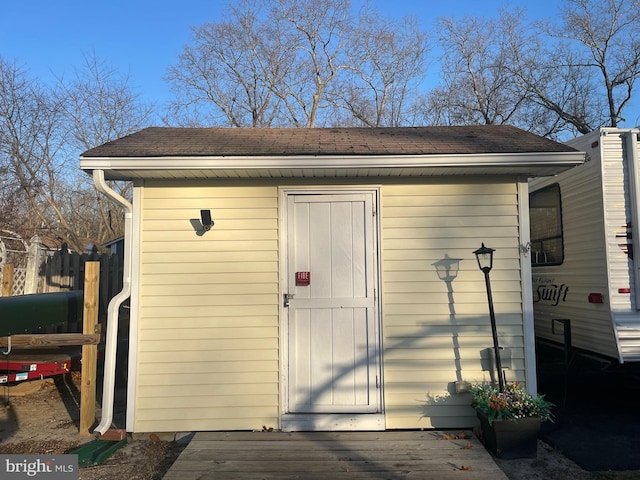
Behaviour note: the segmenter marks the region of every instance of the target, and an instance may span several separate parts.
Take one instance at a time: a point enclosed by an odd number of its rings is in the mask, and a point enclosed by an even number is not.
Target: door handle
[[[284,295],[283,293],[283,305],[285,308],[289,307],[290,301],[294,296],[294,294],[285,293]]]

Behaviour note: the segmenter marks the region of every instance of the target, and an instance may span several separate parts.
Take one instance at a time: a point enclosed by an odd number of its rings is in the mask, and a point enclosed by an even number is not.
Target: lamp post
[[[493,339],[496,365],[498,376],[499,391],[504,392],[504,382],[502,374],[502,369],[496,323],[489,275],[493,265],[493,254],[495,250],[485,246],[483,242],[481,247],[473,252],[475,254],[480,270],[484,273],[491,324]]]

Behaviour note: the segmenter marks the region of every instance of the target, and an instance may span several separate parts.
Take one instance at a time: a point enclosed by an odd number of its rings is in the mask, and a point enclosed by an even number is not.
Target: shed
[[[87,151],[80,158],[81,169],[92,173],[97,187],[127,208],[125,239],[125,288],[109,307],[102,419],[95,431],[103,433],[111,427],[118,305],[130,296],[130,342],[126,430],[132,432],[254,430],[266,427],[287,430],[365,430],[468,427],[477,423],[465,385],[493,380],[483,356],[493,346],[484,278],[472,253],[483,243],[496,250],[491,280],[499,338],[511,357],[503,359],[507,380],[523,382],[533,392],[536,387],[528,213],[528,178],[556,174],[584,162],[583,152],[513,127],[492,125],[447,127],[286,129],[174,128],[153,127]],[[111,191],[104,180],[131,180],[134,186],[132,203]]]

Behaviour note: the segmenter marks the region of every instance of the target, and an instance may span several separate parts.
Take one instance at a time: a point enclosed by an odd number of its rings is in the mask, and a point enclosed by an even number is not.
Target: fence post
[[[38,284],[40,276],[41,260],[43,250],[41,238],[35,234],[30,240],[27,259],[24,294],[38,293]]]
[[[1,297],[7,297],[12,296],[14,268],[13,264],[5,264],[2,270],[2,282]]]
[[[82,435],[90,435],[89,429],[95,423],[96,405],[97,345],[82,345],[81,387],[80,416],[79,432]],[[100,263],[92,261],[85,264],[84,300],[83,319],[83,334],[97,334],[99,298],[99,277]]]

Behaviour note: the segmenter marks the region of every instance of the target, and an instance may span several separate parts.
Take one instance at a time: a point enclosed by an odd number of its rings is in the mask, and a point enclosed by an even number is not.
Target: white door
[[[288,314],[288,413],[374,413],[379,411],[378,377],[379,365],[378,325],[376,299],[377,262],[374,214],[375,198],[374,193],[340,194],[292,194],[287,196],[287,272],[285,310]]]

